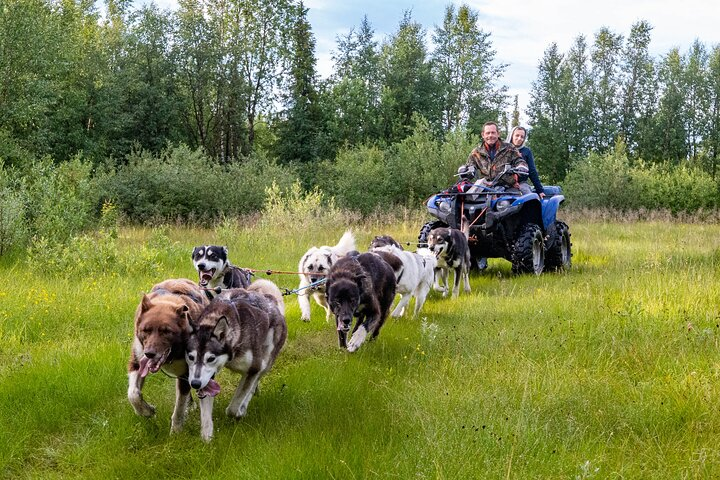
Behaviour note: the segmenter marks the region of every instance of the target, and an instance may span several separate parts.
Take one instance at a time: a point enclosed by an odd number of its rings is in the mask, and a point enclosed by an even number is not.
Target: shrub
[[[265,188],[275,181],[282,185],[289,185],[293,179],[287,170],[257,154],[234,164],[221,164],[209,158],[200,150],[191,151],[186,145],[166,149],[158,159],[147,152],[135,152],[128,156],[128,163],[103,177],[101,184],[103,198],[112,199],[130,220],[138,222],[182,220],[210,224],[225,215],[236,215],[259,210],[263,205]]]
[[[328,197],[317,187],[310,191],[303,191],[300,182],[296,181],[289,189],[284,190],[274,183],[266,189],[266,201],[262,211],[261,224],[266,227],[281,226],[286,229],[288,223],[304,228],[311,223],[316,229],[328,225],[332,226],[347,222],[348,217],[337,208],[333,197]]]
[[[49,243],[61,243],[88,227],[94,218],[94,210],[98,202],[98,197],[96,185],[92,178],[92,164],[76,155],[72,160],[56,165],[48,158],[35,161],[28,165],[20,172],[22,176],[18,188],[19,194],[23,196],[25,214],[28,222],[28,227],[32,236],[45,238]]]
[[[592,153],[582,160],[574,164],[563,185],[566,196],[573,207],[584,208],[610,208],[624,211],[641,209],[654,210],[668,210],[674,213],[689,213],[718,207],[718,184],[699,168],[684,165],[656,164],[648,165],[641,161],[631,166],[623,146],[620,142],[614,151],[603,155]]]
[[[25,219],[23,201],[22,195],[14,191],[0,180],[0,255],[2,255],[14,247],[24,246],[27,236],[27,229],[25,223]]]
[[[388,187],[391,181],[390,174],[383,151],[377,147],[363,145],[350,149],[344,149],[339,152],[334,163],[326,163],[323,167],[327,172],[323,177],[320,188],[334,196],[341,207],[367,214],[371,212],[379,205],[386,205],[392,202],[392,193]]]

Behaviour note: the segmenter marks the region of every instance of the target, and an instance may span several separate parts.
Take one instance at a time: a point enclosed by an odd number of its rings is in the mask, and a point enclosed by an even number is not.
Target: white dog
[[[355,238],[351,231],[346,231],[335,246],[312,247],[304,254],[299,263],[298,269],[300,280],[298,296],[298,301],[301,311],[301,319],[309,322],[311,315],[309,296],[311,292],[317,303],[326,310],[326,321],[330,321],[331,311],[327,302],[325,285],[321,284],[310,288],[308,286],[320,280],[324,279],[330,268],[339,258],[356,249]]]
[[[409,304],[411,297],[415,297],[415,306],[413,315],[416,316],[422,307],[433,284],[437,260],[434,254],[425,248],[419,249],[416,253],[405,251],[391,237],[383,236],[374,238],[369,250],[382,255],[387,260],[386,253],[398,258],[399,262],[388,261],[395,271],[397,287],[396,292],[402,297],[391,314],[392,317],[399,317],[404,315],[406,306]]]

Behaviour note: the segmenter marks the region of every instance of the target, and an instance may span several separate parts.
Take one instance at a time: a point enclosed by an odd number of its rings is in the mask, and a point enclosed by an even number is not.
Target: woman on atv
[[[535,192],[542,198],[545,196],[544,189],[539,177],[532,152],[529,147],[525,146],[527,135],[527,129],[521,126],[517,126],[512,129],[509,137],[510,141],[518,150],[527,164],[529,171],[529,177],[535,188]]]

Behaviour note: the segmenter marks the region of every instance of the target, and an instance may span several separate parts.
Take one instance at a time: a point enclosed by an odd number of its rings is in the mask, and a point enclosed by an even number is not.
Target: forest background
[[[490,34],[479,27],[478,12],[465,5],[448,5],[430,32],[407,11],[392,34],[379,41],[366,16],[346,35],[338,36],[332,76],[321,80],[316,71],[315,40],[304,4],[290,0],[180,1],[176,10],[162,10],[153,4],[137,6],[128,1],[0,0],[0,249],[0,253],[58,245],[96,225],[105,205],[133,224],[187,221],[208,225],[220,219],[259,211],[271,195],[297,195],[310,191],[341,207],[365,215],[395,207],[419,210],[423,199],[452,183],[452,175],[478,141],[483,122],[496,119],[505,133],[520,120],[517,98],[510,98],[502,79],[507,65],[498,60]],[[720,46],[695,41],[688,51],[673,49],[656,58],[648,52],[653,26],[639,19],[625,35],[602,27],[590,38],[580,34],[567,52],[551,43],[540,60],[526,113],[530,129],[529,144],[535,155],[543,182],[563,186],[570,208],[609,208],[617,211],[658,210],[702,216],[718,208],[717,162],[720,149]]]

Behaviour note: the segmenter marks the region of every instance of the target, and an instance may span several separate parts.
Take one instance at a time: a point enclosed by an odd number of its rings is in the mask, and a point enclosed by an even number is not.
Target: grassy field
[[[313,322],[301,323],[296,297],[287,297],[289,340],[242,421],[231,420],[223,415],[237,376],[225,371],[218,379],[224,389],[215,401],[215,438],[210,445],[200,441],[198,408],[190,412],[184,433],[169,435],[175,382],[159,373],[146,382],[145,397],[158,408],[155,419],[137,417],[126,400],[126,366],[131,338],[133,312],[143,292],[165,277],[195,277],[188,255],[195,244],[226,243],[235,265],[292,271],[309,245],[335,244],[345,226],[305,232],[264,225],[234,230],[226,225],[217,231],[172,227],[170,248],[158,259],[158,274],[43,275],[7,258],[0,266],[0,476],[4,478],[334,478],[462,479],[481,478],[720,478],[720,226],[663,222],[618,223],[577,218],[570,220],[574,252],[573,267],[568,273],[512,277],[508,261],[491,260],[488,272],[471,277],[473,292],[453,301],[432,293],[419,318],[389,319],[377,340],[350,354],[337,348],[334,329],[313,302]],[[362,250],[375,234],[388,233],[402,240],[414,240],[419,224],[407,219],[385,224],[377,220],[353,226]],[[147,229],[122,229],[120,247],[130,256],[152,235]],[[272,276],[281,287],[295,288],[295,276]]]

